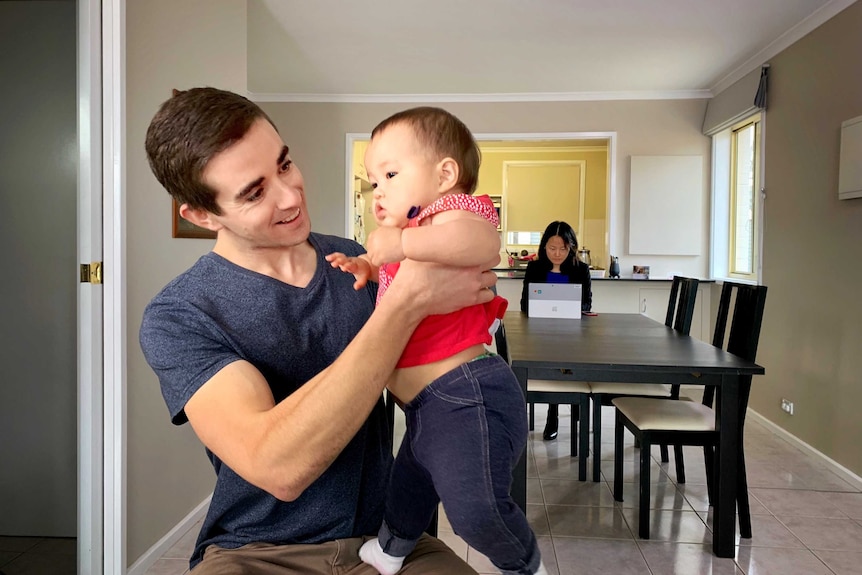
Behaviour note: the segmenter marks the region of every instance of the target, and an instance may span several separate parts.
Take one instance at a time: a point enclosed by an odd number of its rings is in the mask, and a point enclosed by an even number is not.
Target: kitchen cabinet
[[[364,162],[364,157],[369,141],[358,140],[354,142],[353,151],[353,170],[354,178],[363,180],[367,183],[368,177]]]
[[[498,223],[497,230],[502,231],[504,227],[504,218],[505,216],[503,208],[503,199],[501,195],[489,195],[489,199],[490,198],[497,212],[498,219]]]

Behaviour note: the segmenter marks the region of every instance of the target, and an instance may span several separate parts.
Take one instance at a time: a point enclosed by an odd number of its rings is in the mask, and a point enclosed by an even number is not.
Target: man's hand
[[[338,268],[342,271],[353,274],[356,280],[353,286],[355,290],[359,290],[363,288],[369,280],[376,281],[376,277],[375,270],[367,260],[361,257],[349,257],[339,251],[325,256],[325,259],[330,263],[333,268]]]
[[[369,234],[366,244],[367,254],[372,264],[378,266],[387,263],[393,263],[403,261],[405,257],[402,246],[402,229],[397,227],[389,226],[381,226]]]
[[[493,260],[482,266],[466,268],[404,260],[383,301],[399,299],[400,304],[420,314],[420,319],[425,316],[449,313],[471,305],[487,303],[495,296],[490,288],[496,284],[497,276],[489,269],[499,263],[499,255]]]

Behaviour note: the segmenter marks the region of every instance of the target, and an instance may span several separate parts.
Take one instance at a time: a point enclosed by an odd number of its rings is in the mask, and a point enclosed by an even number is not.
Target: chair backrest
[[[674,276],[671,288],[666,316],[665,325],[685,335],[689,335],[694,313],[694,309],[697,293],[699,281],[698,279],[679,276]]]
[[[758,346],[765,303],[767,287],[754,285],[727,282],[723,283],[713,340],[713,345],[724,348],[728,351],[750,361],[755,361]],[[733,293],[736,293],[730,332],[725,348],[725,338],[728,319]]]
[[[714,330],[713,345],[750,361],[755,361],[766,300],[767,287],[724,281],[722,288]],[[705,387],[702,404],[712,407],[715,391],[715,387]],[[725,339],[727,332],[727,323],[733,301],[733,311],[729,336]],[[747,396],[741,398],[743,409],[747,404]]]
[[[507,341],[506,337],[505,324],[501,321],[495,334],[495,341],[498,355],[502,357],[507,363],[510,363]]]

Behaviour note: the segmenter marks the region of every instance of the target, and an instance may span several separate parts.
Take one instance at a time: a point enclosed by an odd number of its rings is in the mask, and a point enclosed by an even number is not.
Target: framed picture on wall
[[[176,201],[172,199],[172,238],[216,239],[216,233],[212,231],[195,225],[180,216],[179,211],[179,206]]]

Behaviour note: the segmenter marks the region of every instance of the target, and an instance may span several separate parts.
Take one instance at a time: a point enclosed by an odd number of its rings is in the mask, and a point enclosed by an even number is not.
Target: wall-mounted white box
[[[842,122],[839,173],[839,200],[843,200],[862,197],[862,116]]]

